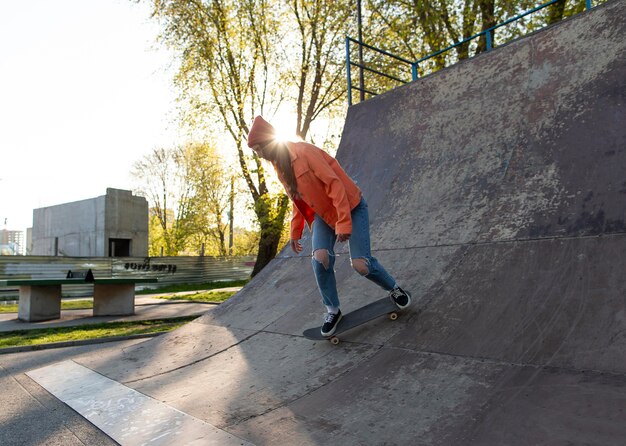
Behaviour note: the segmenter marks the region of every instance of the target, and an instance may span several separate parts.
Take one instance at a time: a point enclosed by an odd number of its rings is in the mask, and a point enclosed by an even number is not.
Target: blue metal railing
[[[356,90],[361,92],[361,101],[365,93],[375,97],[378,93],[369,90],[362,86],[356,86],[352,84],[351,66],[359,68],[362,80],[364,70],[403,84],[417,80],[419,76],[419,67],[421,63],[441,55],[451,50],[467,43],[475,39],[485,36],[486,51],[490,51],[493,47],[493,35],[497,29],[503,27],[546,8],[562,0],[552,0],[518,15],[454,44],[430,54],[415,61],[411,61],[386,51],[367,44],[361,41],[346,36],[346,58],[348,94],[348,104],[352,106],[352,90]],[[360,61],[359,63],[351,61],[350,50],[350,43],[354,43],[362,48],[366,48],[390,58],[396,61],[409,66],[411,71],[411,79],[407,80],[403,79],[396,75],[388,74],[376,69],[369,67]],[[592,9],[592,0],[585,0],[586,11]]]
[[[346,54],[347,68],[348,96],[349,105],[352,105],[352,95],[351,90],[353,89],[376,96],[376,93],[367,90],[363,88],[351,85],[351,73],[350,66],[353,65],[358,67],[362,70],[368,71],[376,74],[405,84],[407,82],[395,76],[387,74],[358,63],[351,62],[350,53],[350,42],[354,42],[356,44],[403,63],[407,64],[412,67],[414,63],[408,60],[385,51],[366,44],[352,38],[346,36]]]

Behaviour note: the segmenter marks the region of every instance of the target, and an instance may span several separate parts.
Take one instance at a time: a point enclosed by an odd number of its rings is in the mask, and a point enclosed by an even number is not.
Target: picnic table
[[[81,285],[92,282],[94,287],[93,296],[93,316],[102,316],[133,315],[135,311],[135,284],[158,282],[156,278],[93,278],[92,274],[87,281],[84,277],[72,277],[69,273],[67,278],[61,279],[16,279],[0,280],[0,286],[19,286],[18,319],[27,322],[34,322],[60,318],[62,290],[62,286]]]

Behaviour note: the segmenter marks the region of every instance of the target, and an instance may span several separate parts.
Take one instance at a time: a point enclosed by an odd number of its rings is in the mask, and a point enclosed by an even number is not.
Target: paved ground
[[[151,444],[216,444],[215,437],[266,445],[574,445],[623,446],[626,435],[626,181],[626,0],[615,0],[580,16],[350,108],[337,157],[362,188],[369,203],[373,253],[415,297],[415,304],[396,321],[378,320],[346,334],[339,346],[303,339],[302,329],[320,323],[321,309],[308,257],[284,252],[233,298],[176,331],[146,341],[110,346],[0,356],[3,378],[10,391],[3,402],[2,444],[44,444],[43,437],[59,441],[63,434],[75,442],[106,441],[83,420],[92,420],[111,438],[128,445],[128,428],[137,426],[153,435]],[[351,270],[345,246],[339,246],[336,268],[342,307],[346,312],[380,296],[381,292]],[[160,425],[141,426],[143,409],[158,404],[200,421],[202,433],[185,438],[178,436],[176,417],[164,415]],[[57,399],[74,408],[85,419],[60,412]],[[140,400],[115,395],[143,395]],[[304,253],[311,251],[306,237]]]
[[[167,300],[154,298],[157,295],[140,295],[136,297],[135,315],[131,316],[99,317],[91,317],[92,310],[62,310],[60,319],[40,322],[33,322],[29,323],[18,320],[16,313],[0,313],[0,332],[18,330],[81,325],[104,322],[143,320],[148,320],[196,315],[200,315],[212,308],[215,304],[180,300]],[[225,288],[222,291],[238,291],[239,287]],[[196,292],[184,292],[180,293],[171,293],[182,296]]]
[[[4,446],[32,446],[36,445],[63,446],[106,446],[118,444],[65,404],[53,396],[24,373],[69,358],[76,358],[89,353],[99,354],[109,351],[118,351],[146,340],[134,340],[120,342],[47,350],[0,355],[0,432],[0,443]]]
[[[147,339],[134,339],[106,343],[14,353],[0,354],[0,444],[4,446],[15,445],[87,445],[100,446],[118,444],[92,424],[61,401],[53,396],[27,376],[26,372],[70,359],[77,359],[86,354],[104,354],[111,351],[116,352],[140,343]],[[0,331],[25,330],[56,326],[74,326],[113,321],[146,320],[196,315],[200,315],[216,307],[216,304],[199,303],[191,301],[171,301],[154,298],[159,294],[136,296],[136,314],[132,316],[110,318],[106,317],[91,317],[91,310],[74,310],[62,311],[62,316],[60,320],[31,323],[19,322],[15,313],[0,313]],[[219,291],[238,291],[238,288],[224,288]],[[195,293],[171,293],[181,295]]]

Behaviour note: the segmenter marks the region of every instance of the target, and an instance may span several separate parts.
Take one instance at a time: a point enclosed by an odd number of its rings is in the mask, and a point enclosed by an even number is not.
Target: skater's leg
[[[336,241],[336,236],[333,229],[328,226],[320,217],[316,215],[313,226],[312,249],[313,247],[312,263],[319,291],[327,311],[324,320],[321,330],[322,336],[331,336],[335,331],[342,316],[339,305],[334,268],[335,260],[334,245]]]
[[[339,300],[337,292],[336,282],[334,269],[335,259],[334,246],[336,239],[334,230],[327,225],[317,214],[313,225],[312,246],[313,251],[312,260],[312,264],[318,287],[323,303],[329,311],[336,313],[339,308]]]
[[[364,199],[352,212],[352,216],[353,232],[349,242],[352,266],[357,272],[378,285],[385,290],[389,292],[389,296],[398,307],[402,309],[408,307],[411,302],[411,295],[398,286],[395,280],[371,254],[370,242],[368,208]]]
[[[360,203],[352,212],[352,234],[349,240],[350,255],[353,268],[360,274],[378,285],[387,291],[392,290],[396,285],[396,281],[385,269],[371,254],[369,226],[369,217],[367,204],[363,198]]]

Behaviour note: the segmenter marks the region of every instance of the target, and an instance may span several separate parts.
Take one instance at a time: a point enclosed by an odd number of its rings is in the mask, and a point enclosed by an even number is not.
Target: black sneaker
[[[409,306],[411,302],[411,295],[407,292],[400,288],[401,287],[396,286],[393,290],[390,291],[389,296],[390,298],[395,304],[398,308],[403,309]]]
[[[328,337],[334,334],[338,324],[342,317],[341,310],[337,314],[327,313],[325,317],[325,322],[322,327],[321,332],[321,336]]]

